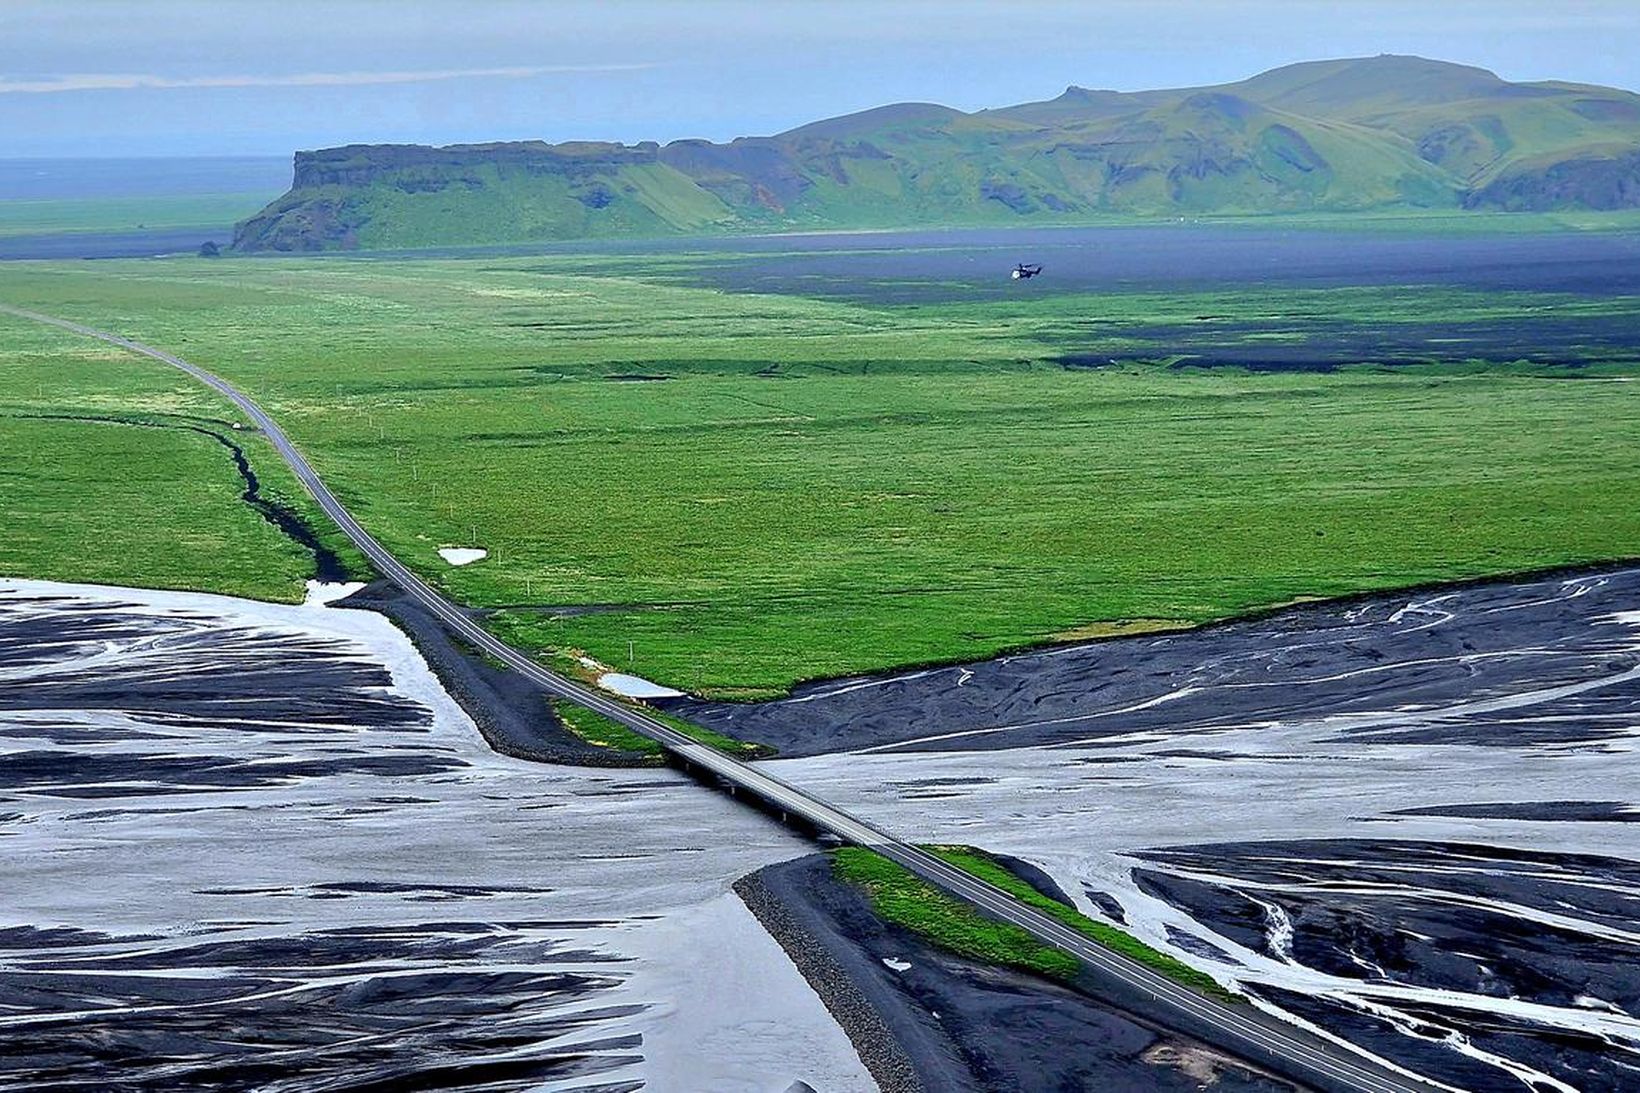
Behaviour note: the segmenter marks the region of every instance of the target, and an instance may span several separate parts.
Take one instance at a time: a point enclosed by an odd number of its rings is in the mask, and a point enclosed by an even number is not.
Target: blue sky
[[[712,138],[777,132],[803,122],[894,101],[925,100],[971,109],[1055,96],[1068,84],[1129,89],[1221,83],[1299,60],[1397,51],[1481,65],[1512,79],[1565,79],[1640,88],[1640,3],[1633,0],[1443,0],[1107,0],[1100,2],[921,0],[606,0],[600,3],[425,0],[283,0],[277,3],[84,0],[5,0],[0,13],[0,157],[84,155],[269,154],[348,142]]]

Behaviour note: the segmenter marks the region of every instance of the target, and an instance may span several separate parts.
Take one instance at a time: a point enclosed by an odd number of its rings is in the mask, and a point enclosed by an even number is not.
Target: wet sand
[[[456,642],[431,613],[388,582],[378,580],[341,602],[340,606],[376,611],[392,620],[411,640],[443,688],[458,702],[489,746],[502,755],[544,763],[599,767],[631,767],[655,765],[646,757],[595,746],[570,733],[554,715],[545,693],[513,672],[490,663]]]
[[[886,1093],[916,1090],[981,1093],[1073,1089],[1196,1091],[1209,1082],[1215,1091],[1285,1091],[1297,1088],[1134,1014],[1058,983],[958,958],[877,917],[862,893],[833,879],[829,858],[819,854],[761,870],[740,889],[848,1029],[855,1023],[887,1031],[901,1051],[877,1060],[872,1069]]]
[[[1640,569],[1622,568],[1306,607],[1208,630],[1054,649],[958,668],[816,685],[786,701],[739,709],[719,725],[799,750],[854,749],[771,762],[790,781],[822,785],[839,805],[916,841],[970,842],[1038,864],[1087,913],[1108,919],[1286,1015],[1464,1089],[1624,1090],[1640,1072],[1640,981],[1628,973],[1640,956],[1640,852],[1632,821],[1640,802]]]
[[[1640,663],[1632,630],[1610,618],[1640,603],[1640,568],[1619,568],[1521,581],[1496,581],[1292,608],[1265,617],[1179,633],[1059,646],[963,665],[801,685],[786,699],[760,704],[673,702],[667,708],[725,732],[769,743],[789,757],[845,751],[900,753],[1048,747],[1097,751],[1101,745],[1151,733],[1158,742],[1173,736],[1210,758],[1209,734],[1280,720],[1328,719],[1343,735],[1376,742],[1574,745],[1626,738]]]
[[[399,631],[370,611],[265,605],[217,597],[0,580],[0,977],[0,1088],[57,1088],[75,1082],[132,1089],[405,1088],[782,1090],[798,1080],[827,1091],[874,1088],[856,1052],[799,974],[730,889],[737,877],[808,850],[777,825],[666,770],[595,771],[519,761],[491,751]]]
[[[924,1087],[1000,1088],[1028,1073],[1151,1088],[1202,1065],[1202,1053],[1134,1015],[1036,981],[958,963],[884,927],[854,893],[787,861],[806,845],[759,817],[666,771],[595,772],[514,761],[488,749],[405,637],[367,611],[258,605],[209,597],[3,582],[0,598],[0,834],[8,839],[0,927],[1,1073],[34,1085],[117,1065],[133,1069],[132,1088],[236,1087],[323,1073],[373,1081],[444,1080],[439,1060],[459,1056],[497,1086],[766,1088],[776,1077],[824,1088],[871,1088],[862,1060],[896,1056]],[[856,730],[858,751],[773,761],[779,772],[914,840],[972,842],[1031,863],[1083,911],[1113,920],[1287,1016],[1464,1088],[1619,1089],[1640,1066],[1640,982],[1633,977],[1640,875],[1632,836],[1640,715],[1640,570],[1622,569],[1304,608],[1205,631],[1082,645],[953,669],[819,685],[784,702],[732,710],[794,727],[788,750],[836,745]],[[764,930],[770,901],[814,939],[878,1023],[846,1021],[854,1046]],[[476,689],[473,707],[518,720],[502,736],[552,759],[570,745],[527,717],[541,696]],[[448,678],[491,689],[479,663],[421,635]],[[755,872],[754,918],[729,887]],[[217,1044],[222,1027],[244,1031],[243,1043]]]

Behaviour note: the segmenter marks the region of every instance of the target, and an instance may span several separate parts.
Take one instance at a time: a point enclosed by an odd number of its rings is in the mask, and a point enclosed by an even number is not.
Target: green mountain
[[[529,142],[455,146],[363,145],[296,153],[293,189],[237,229],[234,247],[243,251],[408,247],[707,232],[1071,222],[1104,214],[1155,215],[1450,208],[1533,211],[1640,208],[1640,94],[1561,82],[1510,83],[1485,70],[1413,57],[1382,56],[1291,65],[1224,86],[1129,93],[1072,88],[1051,100],[968,114],[936,104],[902,103],[821,121],[771,137],[667,143]]]

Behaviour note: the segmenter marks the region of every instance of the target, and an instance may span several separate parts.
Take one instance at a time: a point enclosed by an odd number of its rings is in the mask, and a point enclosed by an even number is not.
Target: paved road
[[[221,378],[174,355],[112,333],[0,303],[0,312],[62,328],[171,365],[225,395],[263,432],[322,508],[379,570],[474,647],[503,662],[549,692],[582,705],[659,742],[677,759],[714,775],[736,792],[743,791],[821,831],[884,855],[942,889],[1027,932],[1198,1023],[1203,1021],[1240,1045],[1250,1061],[1281,1060],[1323,1088],[1393,1093],[1426,1093],[1436,1086],[1393,1073],[1342,1047],[1296,1031],[1245,1006],[1228,1005],[1184,987],[1138,963],[1106,949],[1014,897],[869,824],[813,794],[701,744],[668,725],[583,684],[558,675],[494,637],[398,561],[351,517],[276,423],[256,403]]]

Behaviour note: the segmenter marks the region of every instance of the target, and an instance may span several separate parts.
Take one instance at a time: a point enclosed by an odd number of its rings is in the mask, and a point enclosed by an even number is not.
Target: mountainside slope
[[[1071,88],[1055,99],[969,114],[936,104],[900,103],[817,122],[770,137],[641,144],[524,142],[458,146],[359,145],[296,154],[292,190],[237,228],[234,247],[242,251],[387,248],[686,233],[1071,221],[1112,213],[1143,215],[1446,208],[1546,211],[1640,208],[1640,94],[1568,83],[1512,84],[1483,69],[1409,56],[1299,63],[1220,87],[1128,93]]]

